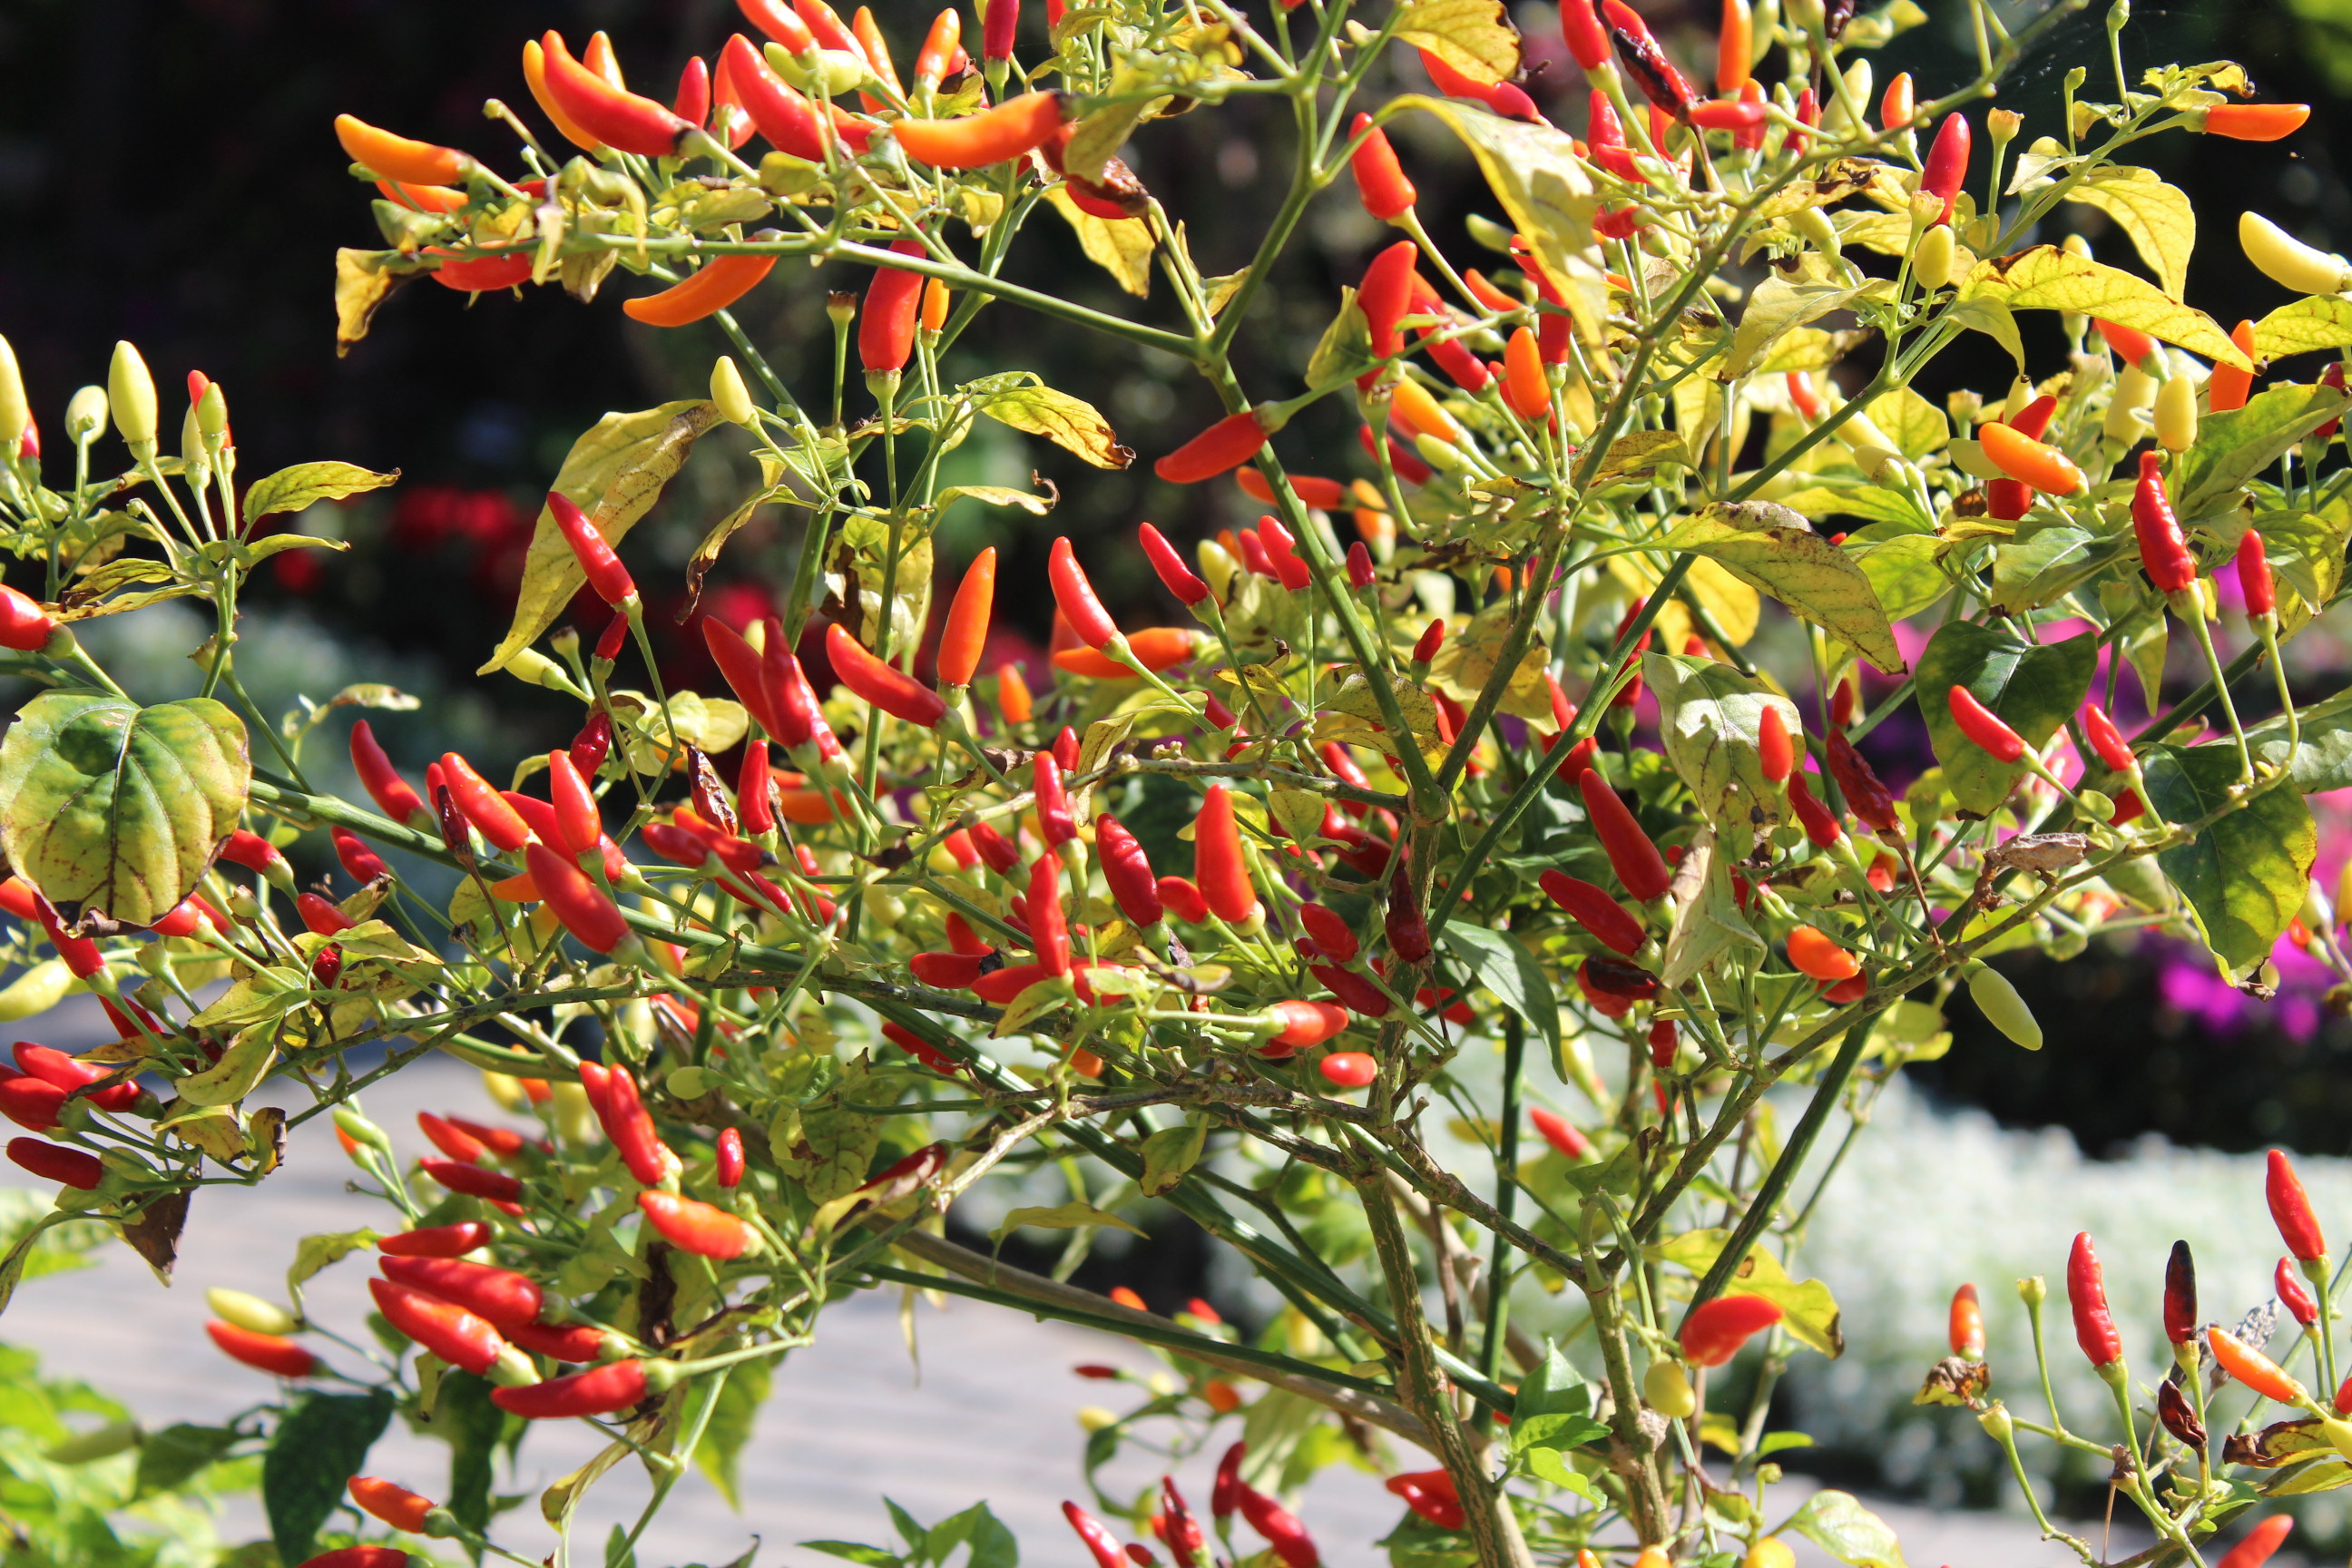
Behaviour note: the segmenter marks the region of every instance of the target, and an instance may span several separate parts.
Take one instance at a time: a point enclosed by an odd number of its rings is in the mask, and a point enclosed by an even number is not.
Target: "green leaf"
[[[2301,298],[2275,310],[2255,323],[2253,351],[2258,359],[2275,360],[2304,353],[2334,351],[2352,346],[2352,301],[2333,295]]]
[[[2185,193],[2161,180],[2152,170],[2126,165],[2105,165],[2094,170],[2067,191],[2063,199],[2093,206],[2107,214],[2130,237],[2142,259],[2155,272],[2165,293],[2178,299],[2184,295],[2187,266],[2197,237],[2195,209]]]
[[[330,460],[306,463],[281,469],[255,482],[245,493],[241,516],[247,526],[270,514],[299,512],[321,500],[336,500],[392,485],[401,477],[399,470],[381,474],[347,463]]]
[[[2021,521],[2011,541],[1997,548],[1994,563],[1994,604],[2004,614],[2018,615],[2055,602],[2096,574],[2124,551],[2123,536],[2096,534],[2070,516],[2053,517],[2044,514]]]
[[[194,889],[218,846],[236,826],[249,788],[250,765],[245,725],[226,706],[201,697],[141,709],[124,699],[83,691],[50,691],[26,702],[0,746],[0,844],[16,871],[44,892],[71,921],[83,910],[101,911],[126,924],[146,925],[166,914]]]
[[[761,1360],[737,1364],[725,1373],[702,1436],[695,1450],[696,1463],[734,1511],[741,1511],[738,1478],[740,1456],[753,1435],[758,1412],[768,1394],[772,1380],[772,1364]]]
[[[132,1495],[142,1498],[173,1490],[226,1456],[239,1437],[238,1432],[226,1428],[177,1423],[141,1437]]]
[[[2203,356],[2245,370],[2253,367],[2212,319],[2172,298],[2144,279],[2048,244],[1980,262],[1962,285],[1956,299],[1962,301],[1985,298],[2013,310],[2053,310],[2091,315],[2136,329]]]
[[[1850,308],[1861,295],[1873,291],[1874,284],[1848,285],[1817,281],[1793,281],[1772,273],[1758,285],[1750,296],[1718,374],[1728,380],[1745,374],[1782,335],[1832,311]]]
[[[1046,438],[1095,467],[1110,470],[1125,469],[1134,459],[1134,450],[1118,443],[1111,426],[1092,405],[1080,399],[1042,385],[1013,386],[995,393],[979,405],[979,411],[1013,428]]]
[[[1318,340],[1311,354],[1307,374],[1307,384],[1314,386],[1331,385],[1370,371],[1379,361],[1372,351],[1368,322],[1356,301],[1356,290],[1343,286],[1338,312]]]
[[[293,1263],[289,1267],[287,1277],[289,1294],[299,1313],[301,1310],[301,1286],[321,1270],[354,1252],[381,1239],[379,1231],[364,1228],[355,1231],[309,1236],[299,1240]]]
[[[1541,965],[1516,937],[1462,921],[1449,921],[1441,933],[1441,941],[1501,1000],[1538,1032],[1556,1065],[1561,1042],[1559,1003]]]
[[[1802,719],[1794,704],[1719,660],[1653,653],[1643,658],[1643,676],[1657,697],[1666,755],[1702,812],[1741,856],[1756,836],[1781,820],[1780,795],[1763,779],[1758,752],[1762,714],[1767,708],[1778,709],[1790,738],[1802,734]]]
[[[459,1521],[478,1531],[487,1527],[493,1514],[491,1493],[495,1452],[510,1419],[520,1427],[520,1418],[510,1418],[492,1402],[488,1380],[453,1368],[444,1373],[436,1394],[429,1429],[450,1447],[449,1485],[446,1504]]]
[[[1996,809],[2027,771],[2022,764],[2001,763],[1962,734],[1949,709],[1948,689],[1962,686],[2019,733],[2030,748],[2039,749],[2083,702],[2096,666],[2096,634],[2086,633],[2049,645],[2040,645],[2003,626],[1949,620],[1940,627],[1921,655],[1914,678],[1931,742],[1943,769],[1947,792],[1963,811],[1985,816]]]
[[[1590,482],[1592,489],[1623,481],[1644,480],[1667,465],[1692,466],[1692,460],[1682,436],[1671,430],[1643,430],[1623,435],[1612,443]]]
[[[2239,491],[2320,425],[2352,409],[2352,395],[2317,384],[2279,386],[2259,393],[2239,410],[2202,417],[2196,443],[2179,458],[2167,482],[2177,513],[2185,524],[2235,508]]]
[[[1948,592],[1952,584],[1937,561],[1942,542],[1934,534],[1916,531],[1898,524],[1874,523],[1849,536],[1843,548],[1868,579],[1891,623],[1927,609]]]
[[[1144,1139],[1140,1152],[1144,1166],[1138,1185],[1146,1197],[1157,1197],[1172,1189],[1201,1158],[1208,1125],[1205,1119],[1196,1116],[1177,1126],[1155,1131]]]
[[[1511,25],[1499,0],[1409,0],[1392,23],[1396,37],[1429,51],[1476,82],[1488,85],[1511,81],[1519,70],[1521,53],[1519,35]]]
[[[2306,795],[2352,787],[2352,689],[2345,689],[2300,711],[2300,746],[2290,754],[2284,714],[2248,730],[2249,747],[2257,762],[2291,766],[2294,788]]]
[[[348,1482],[360,1469],[373,1443],[385,1431],[395,1404],[390,1392],[382,1390],[364,1395],[310,1394],[281,1420],[271,1436],[262,1466],[262,1500],[280,1563],[299,1563],[310,1557],[318,1531],[341,1503]]]
[[[1791,1520],[1789,1527],[1812,1541],[1838,1561],[1856,1568],[1907,1568],[1895,1531],[1851,1494],[1825,1489],[1813,1495]]]
[[[2316,854],[2316,828],[2309,809],[2298,791],[2283,785],[2267,790],[2205,827],[2193,841],[2158,856],[2160,869],[2189,900],[2209,946],[2234,972],[2263,961],[2301,909]],[[2192,822],[2219,808],[2242,776],[2235,742],[2224,742],[2190,748],[2158,746],[2141,757],[2151,804],[2168,823]]]
[[[1897,674],[1906,668],[1884,608],[1864,571],[1844,552],[1808,529],[1769,520],[1771,513],[1718,505],[1679,524],[1661,543],[1664,550],[1691,552],[1714,559],[1736,575],[1847,643],[1884,674]]]
[[[578,506],[607,542],[616,545],[650,509],[685,461],[701,435],[719,420],[714,405],[688,398],[635,413],[608,413],[574,442],[551,486]],[[585,574],[546,506],[541,506],[526,558],[513,620],[506,636],[477,674],[493,674],[547,631],[585,584]]]
[[[1916,462],[1950,445],[1951,425],[1944,412],[1910,387],[1901,387],[1878,396],[1869,404],[1864,413],[1880,430],[1896,442],[1899,454]]]
[[[1027,986],[1007,1005],[992,1032],[992,1037],[1005,1038],[1021,1032],[1031,1023],[1076,999],[1075,985],[1067,974],[1041,979]]]
[[[884,1549],[869,1545],[828,1540],[814,1540],[798,1542],[803,1548],[851,1561],[869,1568],[904,1568],[905,1559]]]

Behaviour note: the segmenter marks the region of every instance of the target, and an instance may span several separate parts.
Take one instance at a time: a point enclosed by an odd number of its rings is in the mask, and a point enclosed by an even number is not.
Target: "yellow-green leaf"
[[[242,515],[247,525],[269,514],[299,512],[320,500],[339,499],[391,485],[400,478],[399,469],[382,474],[340,461],[325,460],[297,465],[276,472],[255,482],[243,498]]]
[[[1600,201],[1570,136],[1551,127],[1504,119],[1484,109],[1426,95],[1408,94],[1392,100],[1391,110],[1421,109],[1443,120],[1468,147],[1515,228],[1532,247],[1535,261],[1561,294],[1581,334],[1596,342],[1602,337],[1607,308],[1605,280],[1591,261],[1591,223]]]
[[[1715,559],[1739,578],[1850,644],[1884,674],[1900,673],[1906,667],[1874,589],[1859,566],[1835,546],[1809,529],[1764,521],[1743,510],[1718,506],[1677,526],[1662,543],[1668,551],[1687,551]]]
[[[2152,170],[2111,164],[2094,171],[2066,193],[2065,200],[2089,205],[2109,215],[2130,237],[2143,260],[2152,268],[2165,292],[2178,300],[2185,290],[2186,268],[2196,240],[2197,226],[2194,208],[2186,194],[2164,182]]]
[[[1825,282],[1791,282],[1775,274],[1759,284],[1749,298],[1719,374],[1727,379],[1745,374],[1781,335],[1831,311],[1846,308],[1874,285],[1848,286]]]
[[[2047,244],[1979,263],[1960,289],[1960,300],[1990,300],[2012,310],[2044,309],[2078,312],[2129,326],[2201,355],[2242,369],[2252,369],[2252,363],[2209,316],[2180,302],[2144,279]]]
[[[582,510],[607,542],[616,544],[652,506],[700,436],[718,419],[715,406],[705,400],[678,400],[643,412],[607,414],[572,445],[551,486]],[[495,673],[549,628],[584,584],[585,575],[548,509],[542,505],[529,549],[513,622],[505,637],[478,674]]]
[[[1917,392],[1904,386],[1878,396],[1865,408],[1866,416],[1884,433],[1895,441],[1900,455],[1916,461],[1947,447],[1950,440],[1950,424],[1945,414]]]
[[[1458,71],[1484,85],[1510,81],[1519,69],[1521,52],[1519,34],[1511,25],[1500,0],[1410,0],[1394,24],[1396,37],[1435,54]]]
[[[1042,385],[1024,385],[997,390],[979,405],[979,411],[1017,430],[1045,437],[1096,467],[1112,470],[1125,469],[1133,460],[1134,450],[1118,443],[1110,426],[1092,405],[1080,399]]]
[[[277,1023],[258,1024],[242,1031],[218,1061],[202,1072],[175,1081],[173,1085],[181,1100],[189,1105],[212,1107],[236,1104],[257,1088],[277,1060]]]
[[[1025,1226],[1045,1229],[1073,1229],[1089,1226],[1108,1226],[1120,1229],[1140,1237],[1146,1233],[1115,1215],[1078,1201],[1050,1207],[1027,1206],[1013,1209],[991,1234],[998,1242],[1013,1231]]]
[[[1661,467],[1670,463],[1690,468],[1693,461],[1681,435],[1670,430],[1643,430],[1622,436],[1610,445],[1591,479],[1590,488],[1598,488],[1622,480],[1647,479]]]
[[[1065,185],[1056,185],[1046,193],[1047,199],[1075,232],[1087,257],[1108,272],[1125,292],[1140,299],[1148,296],[1155,247],[1149,225],[1139,219],[1109,220],[1079,208]]]
[[[2258,359],[2273,360],[2298,353],[2337,350],[2352,346],[2352,301],[2335,296],[2305,297],[2275,310],[2255,324],[2253,353]]]

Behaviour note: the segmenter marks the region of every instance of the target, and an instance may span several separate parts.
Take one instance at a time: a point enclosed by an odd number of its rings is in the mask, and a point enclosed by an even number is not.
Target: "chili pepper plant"
[[[292,1127],[331,1116],[373,1208],[287,1249],[286,1302],[223,1295],[215,1341],[281,1390],[256,1423],[279,1560],[390,1565],[412,1551],[537,1559],[537,1531],[493,1509],[484,1436],[584,1419],[610,1447],[540,1500],[565,1563],[580,1498],[621,1458],[651,1471],[653,1498],[605,1561],[659,1556],[658,1510],[695,1456],[725,1465],[773,1363],[824,1332],[823,1307],[861,1289],[956,1296],[1136,1341],[1168,1364],[1086,1448],[1092,1497],[1068,1517],[1097,1561],[1318,1560],[1282,1493],[1344,1455],[1391,1478],[1399,1562],[1785,1563],[1792,1532],[1853,1563],[1900,1561],[1891,1532],[1844,1493],[1780,1502],[1772,1393],[1794,1358],[1840,1352],[1837,1303],[1796,1247],[1831,1170],[1819,1136],[1837,1106],[1933,1045],[1958,987],[2021,1049],[2054,1048],[1989,957],[2161,924],[2252,991],[2292,921],[2352,981],[2312,869],[2310,793],[2347,783],[2341,701],[2292,688],[2282,648],[2341,595],[2352,469],[2335,462],[2352,268],[2249,213],[2233,238],[2281,290],[2232,331],[2182,297],[2198,215],[2137,156],[2159,137],[2222,135],[2268,160],[2306,111],[2260,100],[2233,64],[2123,70],[2124,4],[2047,127],[1990,102],[2080,3],[2012,27],[1976,3],[1969,79],[1873,88],[1869,54],[1921,13],[1731,0],[1708,59],[1614,0],[1568,0],[1559,25],[1591,90],[1580,137],[1546,122],[1519,86],[1522,40],[1494,0],[1050,5],[1044,29],[997,0],[973,23],[742,0],[745,28],[661,99],[634,90],[604,40],[520,39],[521,82],[466,151],[336,119],[386,244],[334,258],[344,346],[399,288],[548,289],[709,345],[709,394],[600,419],[551,478],[511,626],[484,662],[578,703],[578,738],[496,780],[459,755],[399,759],[332,709],[389,700],[362,688],[277,722],[237,678],[239,590],[267,557],[328,542],[257,523],[394,479],[332,461],[245,478],[223,389],[193,373],[175,448],[150,370],[131,344],[46,427],[0,355],[10,670],[37,683],[0,747],[13,1016],[91,992],[120,1037],[78,1057],[26,1044],[0,1085],[15,1162],[165,1267],[191,1193],[268,1180]],[[2344,1484],[2326,1246],[2273,1180],[2319,1383],[2182,1311],[2174,1378],[2135,1382],[2086,1239],[2067,1274],[2081,1346],[2116,1394],[2112,1431],[2032,1424],[1990,1392],[1972,1292],[1930,1394],[1976,1410],[1998,1440],[2113,1447],[2116,1489],[2179,1560],[2262,1498]],[[982,658],[999,593],[994,552],[949,570],[931,541],[958,504],[1048,517],[1052,496],[942,478],[980,420],[1170,485],[1238,486],[1260,521],[1184,546],[1139,518],[1132,542],[1171,595],[1165,626],[1120,625],[1057,539],[1051,685]],[[722,423],[753,444],[761,474],[686,567],[689,596],[755,508],[781,507],[802,538],[774,618],[704,626],[719,680],[666,690],[625,550],[631,530]],[[1253,1330],[1014,1268],[947,1234],[966,1194],[1060,1172],[1072,1199],[1005,1224],[1085,1240],[1126,1214],[1183,1215],[1248,1268],[1280,1308]],[[1245,267],[1211,278],[1119,150],[1246,96],[1288,110],[1286,197]],[[1205,429],[1115,431],[1087,395],[1009,365],[959,383],[948,353],[984,310],[1098,337],[1113,376],[1145,350],[1199,373],[1227,410]],[[1233,352],[1315,204],[1356,202],[1392,229],[1291,384],[1245,383]],[[175,596],[211,609],[199,696],[141,706],[81,647],[76,625]],[[784,260],[832,289],[832,376],[788,386],[731,313]],[[1416,116],[1461,140],[1492,198],[1464,240],[1433,236],[1391,124]],[[371,1086],[436,1052],[481,1068],[503,1119],[431,1115],[396,1136],[362,1111]],[[1116,314],[1018,283],[1024,253],[1075,241],[1137,299]],[[363,1476],[366,1447],[394,1414],[455,1432],[452,1478]],[[373,1253],[373,1339],[306,1312],[304,1281]],[[1916,704],[1937,766],[1898,793],[1869,760],[1871,732]],[[1938,355],[1974,332],[2014,360],[2014,382],[1927,396]],[[1168,1457],[1160,1487],[1109,1490],[1099,1466],[1133,1443]],[[2108,255],[2040,239],[2076,207],[2109,216]],[[975,1510],[908,1549],[926,1562],[1003,1531]],[[2203,1369],[2297,1412],[2258,1432]],[[1362,438],[1311,448],[1285,427],[1317,405]],[[341,740],[366,799],[323,788]],[[1439,91],[1390,90],[1412,51]],[[343,872],[298,888],[294,847]],[[2204,679],[2164,684],[2174,638]]]

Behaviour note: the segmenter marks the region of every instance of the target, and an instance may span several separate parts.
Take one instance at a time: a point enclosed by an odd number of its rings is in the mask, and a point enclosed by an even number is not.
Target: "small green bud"
[[[1979,1415],[1979,1425],[1986,1433],[2006,1447],[2013,1439],[2013,1421],[2001,1403],[1996,1401]]]
[[[110,410],[122,437],[135,457],[143,461],[152,458],[156,450],[158,428],[158,403],[152,378],[138,350],[125,340],[116,343],[110,369],[108,389]]]
[[[331,1113],[336,1124],[355,1142],[375,1149],[389,1157],[394,1155],[393,1145],[384,1131],[359,1112],[347,1106],[336,1106]]]
[[[757,411],[739,369],[731,356],[720,354],[714,363],[710,376],[709,389],[711,399],[722,418],[746,428],[757,428]]]
[[[2017,1289],[2021,1300],[2030,1309],[2038,1310],[2047,1299],[2048,1289],[2045,1277],[2034,1276],[2017,1281]]]
[[[1475,242],[1498,254],[1511,255],[1512,231],[1506,226],[1475,212],[1465,220],[1465,226]]]
[[[67,437],[78,446],[89,444],[102,437],[108,427],[110,411],[107,389],[95,385],[86,385],[76,392],[68,402],[65,421]]]
[[[572,683],[569,674],[562,667],[535,649],[524,648],[517,652],[506,665],[507,672],[526,683],[555,690],[572,690]]]

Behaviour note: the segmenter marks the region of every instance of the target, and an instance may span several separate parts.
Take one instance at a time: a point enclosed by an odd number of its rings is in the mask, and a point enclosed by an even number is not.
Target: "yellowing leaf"
[[[1109,220],[1079,208],[1065,185],[1056,185],[1046,193],[1047,199],[1075,230],[1086,257],[1108,271],[1124,291],[1138,298],[1148,297],[1154,248],[1149,225],[1139,219]]]
[[[1431,679],[1452,698],[1466,704],[1475,700],[1491,677],[1500,657],[1513,617],[1513,603],[1505,597],[1481,609],[1461,631],[1447,637],[1432,664]],[[1526,720],[1548,723],[1551,717],[1549,686],[1543,679],[1547,657],[1540,635],[1531,638],[1498,703],[1500,710]],[[1318,797],[1313,818],[1318,824],[1321,816]]]
[[[1647,479],[1661,467],[1670,463],[1691,468],[1692,460],[1682,436],[1671,430],[1643,430],[1622,436],[1610,445],[1589,486],[1595,489],[1622,480]]]
[[[1600,202],[1570,136],[1551,127],[1503,119],[1484,109],[1426,95],[1408,94],[1394,100],[1391,108],[1425,110],[1444,121],[1468,147],[1515,228],[1532,247],[1535,261],[1561,294],[1582,335],[1596,342],[1602,337],[1607,308],[1605,283],[1587,255],[1592,245],[1591,221]]]
[[[981,412],[1015,429],[1045,437],[1094,466],[1111,470],[1124,469],[1134,460],[1133,449],[1118,444],[1112,427],[1092,405],[1080,399],[1042,385],[1023,385],[996,391],[979,405]]]
[[[2161,180],[2152,170],[2112,164],[2095,171],[2067,192],[2065,199],[2095,207],[2111,216],[2131,238],[2141,258],[2156,274],[2165,292],[2177,299],[2184,292],[2186,269],[2197,236],[2195,210],[2186,194]]]
[[[2273,360],[2305,353],[2337,350],[2352,346],[2352,301],[2334,295],[2302,298],[2273,310],[2255,324],[2253,353],[2260,359]]]
[[[1961,288],[1960,300],[1990,300],[2014,310],[2042,309],[2078,312],[2132,327],[2203,356],[2246,370],[2252,364],[2211,319],[2133,275],[2047,245],[1979,263]]]
[[[1012,1210],[991,1234],[998,1242],[1013,1230],[1024,1227],[1049,1229],[1073,1229],[1089,1226],[1108,1226],[1124,1230],[1139,1237],[1145,1235],[1139,1227],[1108,1213],[1084,1203],[1076,1201],[1050,1207],[1021,1207]]]
[[[1395,22],[1395,37],[1441,57],[1448,65],[1483,85],[1510,81],[1518,71],[1521,54],[1519,35],[1510,23],[1499,0],[1410,0]]]
[[[1950,444],[1950,424],[1945,414],[1917,392],[1904,386],[1878,396],[1865,408],[1866,416],[1883,432],[1895,441],[1901,455],[1916,461]]]
[[[1878,285],[1848,286],[1823,282],[1791,282],[1775,274],[1759,284],[1749,298],[1719,374],[1727,379],[1744,375],[1781,335],[1827,313],[1851,305],[1856,299]]]
[[[326,460],[301,464],[280,470],[255,482],[244,496],[242,518],[249,524],[268,515],[300,512],[319,500],[338,499],[394,484],[400,477],[399,469],[382,474],[340,461]]]
[[[1661,608],[1656,625],[1658,646],[1680,648],[1691,635],[1699,634],[1697,620],[1688,606],[1696,605],[1733,647],[1744,647],[1755,635],[1760,622],[1760,597],[1756,589],[1713,560],[1702,556],[1696,559],[1677,588],[1674,599]],[[1637,596],[1647,596],[1662,579],[1662,569],[1644,556],[1624,555],[1612,557],[1606,565]]]
[[[1884,674],[1899,673],[1905,667],[1884,610],[1866,575],[1846,554],[1808,529],[1762,520],[1762,514],[1718,506],[1677,526],[1662,543],[1668,551],[1685,551],[1714,558],[1737,576],[1849,643]]]
[[[551,486],[581,509],[608,542],[616,544],[652,505],[688,456],[696,440],[719,418],[714,405],[705,400],[677,400],[643,412],[607,414],[574,443]],[[541,506],[529,550],[513,621],[505,637],[478,674],[495,673],[547,631],[584,583],[585,575],[546,506]]]
[[[337,319],[336,347],[338,358],[346,356],[352,345],[366,337],[374,313],[413,274],[391,270],[383,266],[391,254],[343,247],[336,252],[334,301]]]

